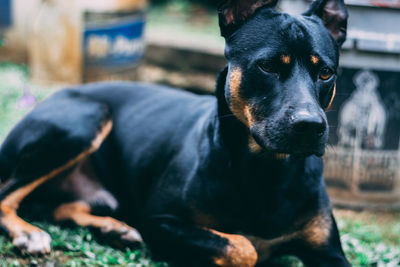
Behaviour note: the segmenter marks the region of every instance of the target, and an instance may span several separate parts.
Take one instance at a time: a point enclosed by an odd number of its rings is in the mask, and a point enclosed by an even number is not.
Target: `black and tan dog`
[[[189,266],[229,266],[244,267],[260,265],[277,255],[296,254],[307,266],[349,266],[342,250],[337,228],[324,186],[322,162],[328,131],[325,112],[334,98],[338,51],[346,36],[347,13],[342,0],[318,0],[312,3],[308,11],[301,16],[296,17],[274,11],[275,0],[225,1],[220,10],[220,27],[226,42],[226,54],[229,64],[220,74],[217,84],[216,97],[195,95],[159,86],[130,83],[101,83],[83,86],[58,92],[42,103],[17,125],[2,145],[0,153],[0,176],[6,183],[0,192],[0,224],[12,239],[15,246],[30,253],[47,253],[50,249],[50,238],[48,234],[17,217],[19,205],[29,195],[29,199],[53,205],[55,221],[71,221],[79,225],[93,227],[127,245],[145,241],[156,255],[166,260]],[[129,226],[117,220],[115,216],[127,222]]]

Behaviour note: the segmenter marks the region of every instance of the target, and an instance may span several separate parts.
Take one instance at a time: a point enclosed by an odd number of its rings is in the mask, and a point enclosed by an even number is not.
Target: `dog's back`
[[[90,98],[100,102],[105,103],[109,106],[113,119],[113,131],[111,137],[112,139],[119,140],[123,155],[127,154],[132,162],[140,162],[137,167],[150,167],[143,163],[147,160],[150,166],[156,162],[150,162],[148,158],[157,159],[157,164],[168,159],[168,155],[177,151],[191,132],[197,131],[202,127],[206,127],[210,116],[216,110],[216,99],[211,96],[199,96],[179,90],[160,86],[136,83],[101,83],[82,87],[77,89],[78,92]]]
[[[108,107],[113,123],[113,130],[111,136],[113,145],[112,149],[117,149],[123,159],[130,162],[129,172],[136,168],[135,174],[148,173],[149,169],[168,163],[171,159],[170,155],[175,154],[183,142],[188,141],[186,137],[192,132],[206,126],[210,114],[216,110],[216,98],[209,96],[198,96],[181,90],[155,85],[137,83],[117,82],[110,83],[99,83],[81,86],[61,91],[43,104],[39,104],[38,108],[26,118],[19,123],[2,145],[0,151],[0,177],[5,183],[15,171],[18,164],[18,157],[24,147],[29,145],[28,139],[24,140],[27,144],[16,141],[16,132],[21,132],[20,129],[27,127],[32,127],[32,121],[40,121],[36,114],[41,107],[51,102],[54,107],[41,113],[47,112],[49,116],[55,111],[66,108],[62,102],[55,102],[64,95],[71,94],[82,97]],[[69,113],[77,112],[72,106]],[[125,176],[131,176],[132,173]]]

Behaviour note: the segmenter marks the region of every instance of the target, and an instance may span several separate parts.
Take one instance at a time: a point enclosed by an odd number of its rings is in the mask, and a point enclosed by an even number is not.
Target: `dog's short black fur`
[[[49,238],[46,233],[23,222],[15,213],[20,203],[29,193],[55,206],[54,218],[59,221],[71,220],[77,224],[95,227],[127,243],[134,243],[142,240],[134,229],[108,217],[95,217],[91,213],[117,212],[121,219],[137,228],[156,257],[188,266],[232,266],[243,267],[266,264],[274,255],[295,254],[308,266],[350,266],[344,255],[324,184],[322,159],[328,134],[325,110],[334,98],[339,46],[345,41],[347,14],[343,0],[316,0],[305,14],[295,17],[275,11],[275,0],[225,1],[220,10],[221,31],[226,40],[226,56],[229,64],[220,74],[217,82],[216,97],[195,95],[164,87],[132,83],[97,83],[58,92],[41,104],[15,127],[1,147],[0,156],[0,177],[8,182],[0,191],[0,224],[11,236],[15,246],[32,253],[46,253],[49,249]]]

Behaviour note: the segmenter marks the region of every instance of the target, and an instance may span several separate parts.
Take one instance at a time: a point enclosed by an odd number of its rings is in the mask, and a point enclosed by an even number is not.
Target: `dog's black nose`
[[[307,134],[311,136],[320,136],[324,135],[326,128],[326,124],[322,116],[316,113],[312,114],[308,112],[298,112],[296,115],[292,116],[292,125],[293,131],[297,134]]]

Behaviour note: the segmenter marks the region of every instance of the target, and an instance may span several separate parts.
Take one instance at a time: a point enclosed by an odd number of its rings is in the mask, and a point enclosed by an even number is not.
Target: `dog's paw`
[[[115,245],[120,246],[135,246],[143,242],[143,240],[141,236],[137,230],[125,224],[118,221],[113,221],[108,224],[100,229],[101,234],[106,238],[112,241]]]
[[[49,234],[39,229],[34,231],[28,232],[24,232],[13,238],[12,242],[14,247],[18,248],[22,254],[43,255],[49,253],[51,249],[51,238]]]

